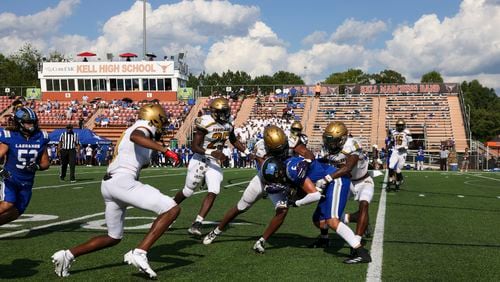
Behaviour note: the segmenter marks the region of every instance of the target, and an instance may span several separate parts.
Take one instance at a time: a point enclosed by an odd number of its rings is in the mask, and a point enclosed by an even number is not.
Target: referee
[[[67,131],[61,134],[59,141],[58,147],[58,151],[60,155],[61,163],[61,169],[60,180],[63,181],[65,180],[67,168],[68,163],[70,167],[70,182],[76,182],[75,177],[76,152],[79,151],[80,144],[78,140],[78,134],[73,131],[73,125],[69,123],[66,127]]]

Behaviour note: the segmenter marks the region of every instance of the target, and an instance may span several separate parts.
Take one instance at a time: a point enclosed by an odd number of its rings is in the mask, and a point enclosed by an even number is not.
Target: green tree
[[[421,77],[421,83],[443,83],[443,79],[440,73],[436,71],[432,71],[425,74]]]
[[[494,89],[490,89],[481,85],[480,81],[474,80],[470,82],[464,81],[461,85],[461,87],[464,97],[465,104],[469,105],[471,109],[471,115],[470,119],[471,125],[471,130],[474,137],[482,141],[486,141],[491,139],[500,134],[500,99],[495,93]]]
[[[324,83],[329,84],[368,84],[369,82],[369,75],[365,74],[362,70],[358,69],[350,69],[344,72],[333,73],[329,75],[326,79]]]
[[[373,80],[377,83],[393,83],[402,84],[406,83],[406,79],[403,75],[398,72],[391,70],[386,69],[377,74],[369,75],[368,74],[369,79]]]
[[[272,77],[274,84],[297,84],[301,85],[305,83],[304,82],[301,77],[293,73],[284,71],[278,71]]]
[[[33,47],[30,43],[25,43],[19,50],[9,58],[19,67],[17,69],[22,77],[22,81],[16,81],[18,85],[35,86],[39,86],[40,84],[38,77],[38,66],[41,61],[41,55],[39,51]]]

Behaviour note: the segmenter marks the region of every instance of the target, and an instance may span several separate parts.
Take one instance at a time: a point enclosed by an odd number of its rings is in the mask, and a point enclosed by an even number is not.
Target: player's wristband
[[[206,149],[205,152],[205,156],[211,156],[211,153],[215,151],[214,149]]]
[[[243,153],[247,155],[251,154],[250,153],[250,150],[247,148],[246,148]]]
[[[330,183],[334,180],[333,179],[330,174],[327,175],[323,178],[329,183]]]

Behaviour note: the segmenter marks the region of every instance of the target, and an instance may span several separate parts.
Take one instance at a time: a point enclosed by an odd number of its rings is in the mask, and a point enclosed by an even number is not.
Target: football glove
[[[265,187],[265,191],[269,194],[274,194],[282,192],[287,190],[288,189],[286,185],[279,183],[270,183],[272,184],[267,184]]]
[[[30,171],[28,172],[33,172],[33,173],[40,169],[40,166],[36,163],[31,163],[25,166],[25,170]]]
[[[328,174],[323,178],[316,181],[315,185],[318,191],[323,191],[326,186],[328,186],[329,183],[333,181],[333,178]]]
[[[180,164],[180,160],[178,155],[174,152],[170,150],[166,150],[164,153],[166,157],[173,161],[173,166],[176,167]]]
[[[0,177],[3,181],[3,179],[8,179],[10,177],[10,173],[4,168],[0,166]]]

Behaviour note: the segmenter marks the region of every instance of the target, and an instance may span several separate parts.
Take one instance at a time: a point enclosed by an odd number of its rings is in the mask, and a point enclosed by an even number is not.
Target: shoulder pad
[[[11,133],[10,130],[6,129],[1,130],[3,131],[3,135],[0,131],[0,137],[6,138],[10,138],[11,137]]]
[[[307,135],[303,134],[301,134],[300,137],[301,144],[302,143],[305,145],[309,144],[308,143],[308,139]]]
[[[291,133],[288,137],[289,148],[290,147],[292,149],[296,147],[300,142],[300,138],[299,136],[291,135]]]
[[[209,115],[204,115],[195,119],[195,125],[198,129],[199,128],[207,130],[207,128],[216,123],[214,119]]]

